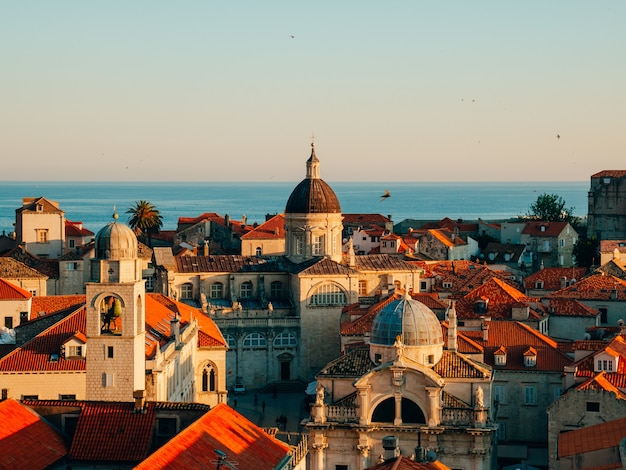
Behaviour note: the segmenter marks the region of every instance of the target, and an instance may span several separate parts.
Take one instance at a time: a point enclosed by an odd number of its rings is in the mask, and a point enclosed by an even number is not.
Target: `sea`
[[[114,211],[119,214],[119,221],[128,222],[127,210],[140,200],[146,200],[155,206],[162,216],[164,230],[175,230],[179,217],[195,217],[206,212],[215,212],[239,220],[245,215],[248,224],[265,222],[267,216],[283,212],[288,198],[297,182],[106,182],[0,182],[0,233],[9,234],[14,231],[15,210],[21,207],[23,197],[43,197],[58,202],[68,221],[83,222],[84,227],[95,233],[111,221]],[[328,182],[336,193],[343,213],[376,213],[391,217],[395,224],[407,219],[426,220],[439,220],[445,217],[453,219],[496,221],[527,214],[541,194],[557,194],[577,217],[587,217],[589,181],[565,182],[371,182]],[[388,190],[391,197],[380,198]]]

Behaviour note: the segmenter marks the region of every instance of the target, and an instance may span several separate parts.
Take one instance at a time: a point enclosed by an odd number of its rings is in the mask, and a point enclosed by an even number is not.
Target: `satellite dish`
[[[429,462],[435,462],[437,459],[437,455],[435,451],[431,450],[428,450],[426,454],[426,461]]]

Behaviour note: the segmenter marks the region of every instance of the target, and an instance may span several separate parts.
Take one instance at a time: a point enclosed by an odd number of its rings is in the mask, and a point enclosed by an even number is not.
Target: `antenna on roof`
[[[223,466],[232,470],[237,470],[238,463],[233,461],[227,461],[227,454],[219,449],[215,449],[214,452],[217,454],[218,458],[217,460],[213,460],[209,463],[216,464],[216,470],[221,470]]]

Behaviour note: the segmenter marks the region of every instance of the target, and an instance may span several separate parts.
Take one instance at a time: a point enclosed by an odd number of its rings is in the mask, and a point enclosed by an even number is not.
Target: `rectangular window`
[[[38,395],[22,395],[22,400],[38,400]]]
[[[322,255],[323,253],[323,243],[324,237],[322,236],[317,236],[313,235],[312,254],[315,255]]]
[[[8,397],[8,389],[4,388],[2,390],[1,400],[5,401]]]
[[[73,239],[69,239],[69,248],[73,249],[74,247],[75,249],[75,240]]]
[[[359,296],[366,296],[367,294],[367,281],[365,280],[359,280],[358,287],[358,292]]]
[[[114,347],[112,346],[108,346],[107,349],[107,358],[113,358],[114,356]]]
[[[493,395],[494,401],[495,401],[501,404],[505,404],[506,402],[506,389],[505,385],[494,385],[493,388]]]
[[[302,236],[298,236],[295,240],[295,245],[296,243],[295,250],[296,254],[303,254],[303,240]]]
[[[60,396],[60,400],[63,401],[75,401],[76,399],[76,395],[74,394],[61,394]]]
[[[336,464],[335,466],[335,470],[348,470],[348,465],[340,464]]]
[[[425,281],[420,281],[420,289],[421,291],[425,291],[427,288],[427,282]]]
[[[79,264],[76,262],[70,262],[66,263],[66,269],[69,271],[78,270],[78,268]]]
[[[5,316],[4,321],[4,326],[8,329],[12,329],[13,327],[13,317],[9,316]]]
[[[600,403],[598,402],[586,402],[586,410],[589,412],[599,412],[600,410]]]
[[[72,357],[81,356],[82,358],[82,346],[78,345],[79,346],[70,346],[69,349],[69,356]]]
[[[524,386],[524,405],[536,405],[536,387],[533,385],[527,385],[529,386]]]
[[[106,387],[113,387],[114,385],[114,375],[111,373],[104,373],[103,376],[103,386]]]
[[[46,229],[37,229],[37,239],[38,243],[47,243],[48,241],[48,230]]]
[[[29,319],[29,312],[25,311],[26,312],[20,312],[20,324],[27,322]]]

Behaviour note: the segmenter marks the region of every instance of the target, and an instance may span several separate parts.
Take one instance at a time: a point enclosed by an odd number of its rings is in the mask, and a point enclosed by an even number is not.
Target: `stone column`
[[[426,392],[427,390],[429,401],[430,407],[429,411],[428,426],[438,426],[442,420],[439,415],[440,407],[440,387],[425,387]]]
[[[394,422],[394,426],[398,426],[402,424],[402,408],[401,404],[402,400],[402,395],[400,392],[396,391],[394,394],[395,407]]]

